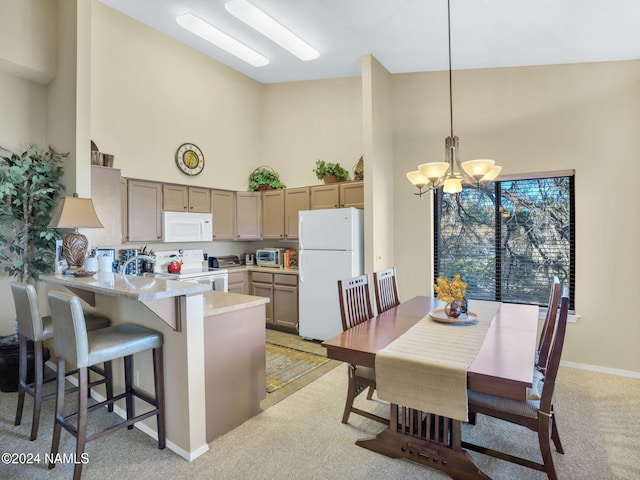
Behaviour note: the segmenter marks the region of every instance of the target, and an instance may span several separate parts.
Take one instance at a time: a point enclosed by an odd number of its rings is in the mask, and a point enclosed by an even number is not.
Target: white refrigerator
[[[299,335],[305,339],[325,340],[342,332],[337,281],[364,274],[364,244],[363,211],[355,208],[342,209],[312,210],[299,212]]]

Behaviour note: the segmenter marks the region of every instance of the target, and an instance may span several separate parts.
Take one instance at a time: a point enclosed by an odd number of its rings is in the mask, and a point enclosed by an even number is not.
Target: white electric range
[[[181,249],[179,250],[155,251],[154,275],[158,277],[175,280],[195,283],[208,284],[213,290],[228,292],[228,271],[224,269],[208,269],[208,262],[204,261],[204,252],[200,249]],[[168,264],[175,259],[182,262],[180,273],[168,273]]]

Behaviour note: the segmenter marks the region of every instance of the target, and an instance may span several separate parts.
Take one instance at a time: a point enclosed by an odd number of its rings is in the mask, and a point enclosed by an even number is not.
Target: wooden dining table
[[[532,386],[535,357],[538,317],[538,306],[499,303],[495,316],[492,320],[480,349],[467,370],[467,388],[473,390],[519,400],[526,399],[527,388]],[[390,404],[390,425],[373,438],[360,439],[355,444],[394,458],[404,458],[444,472],[454,479],[490,478],[477,467],[473,459],[463,447],[461,421],[422,411],[406,406]],[[376,354],[407,332],[432,311],[443,306],[435,297],[417,296],[369,320],[326,340],[322,344],[326,349],[328,358],[366,367],[375,367]]]

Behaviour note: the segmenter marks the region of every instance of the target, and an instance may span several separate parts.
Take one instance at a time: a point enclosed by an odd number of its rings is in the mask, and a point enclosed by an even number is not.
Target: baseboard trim
[[[628,370],[616,369],[594,365],[580,363],[567,361],[561,361],[561,366],[602,373],[632,378],[636,379],[640,379],[640,372],[630,371]]]
[[[189,452],[180,447],[167,439],[166,444],[167,447],[181,457],[188,461],[192,461],[205,453],[209,450],[209,445],[206,443],[197,449]],[[157,441],[157,432],[142,422],[137,422],[133,426]],[[114,413],[126,420],[126,410],[114,404]],[[107,398],[94,390],[92,390],[91,395],[98,403],[106,400]],[[73,385],[77,387],[78,383],[76,376],[67,376],[66,380]],[[56,364],[50,361],[45,364],[55,371],[57,371]]]

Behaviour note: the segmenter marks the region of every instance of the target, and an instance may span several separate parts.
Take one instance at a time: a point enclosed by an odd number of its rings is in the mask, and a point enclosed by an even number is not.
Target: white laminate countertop
[[[44,275],[40,277],[44,282],[101,294],[127,298],[138,301],[154,300],[188,295],[201,294],[210,290],[209,285],[177,281],[151,277],[127,275],[123,277],[120,273],[98,272],[94,275],[87,277],[76,277],[58,274]]]
[[[204,317],[207,317],[232,312],[265,304],[269,302],[269,298],[249,295],[222,292],[210,290],[204,293]]]

